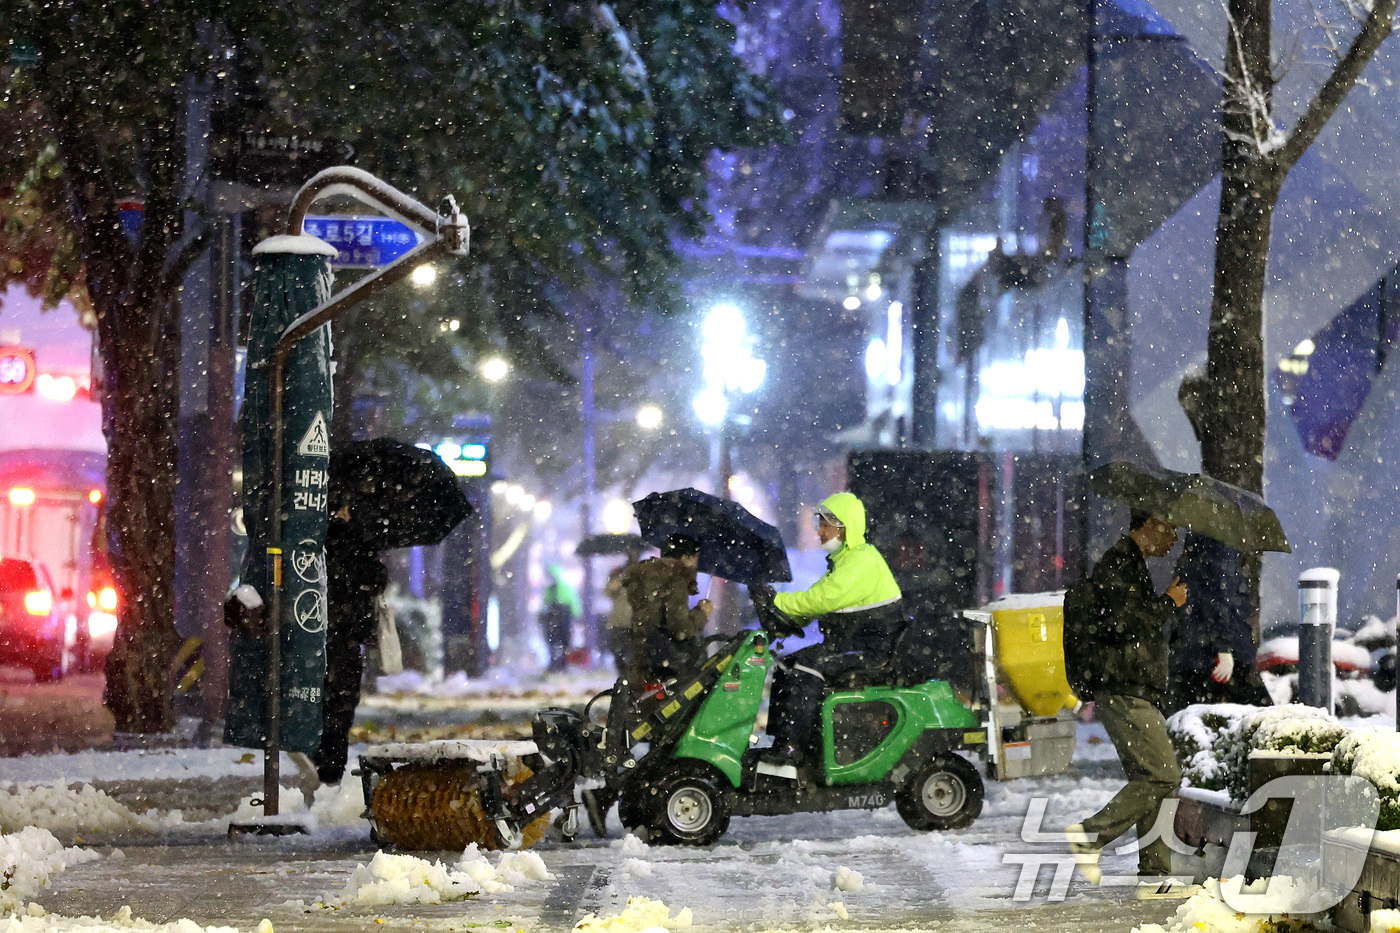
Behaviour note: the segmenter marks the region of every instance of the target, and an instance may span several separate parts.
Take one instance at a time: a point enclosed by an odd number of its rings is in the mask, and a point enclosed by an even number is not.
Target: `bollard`
[[[1322,708],[1333,713],[1332,683],[1333,679],[1332,642],[1337,616],[1337,596],[1340,572],[1332,568],[1313,568],[1301,574],[1298,581],[1299,608],[1300,616],[1297,701],[1303,704]]]

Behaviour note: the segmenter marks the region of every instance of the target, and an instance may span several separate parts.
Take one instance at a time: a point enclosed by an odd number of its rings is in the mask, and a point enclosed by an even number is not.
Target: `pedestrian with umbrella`
[[[703,646],[700,637],[713,606],[707,598],[691,609],[688,597],[698,594],[697,571],[750,586],[751,593],[763,583],[792,579],[781,534],[741,505],[692,488],[653,493],[633,505],[644,542],[661,548],[663,556],[637,564],[623,579],[633,616],[633,657],[627,668],[632,685],[666,679],[675,668],[703,662]]]
[[[326,673],[323,693],[321,745],[313,757],[321,783],[336,784],[342,780],[348,759],[349,734],[360,697],[364,666],[363,649],[376,635],[378,599],[388,584],[388,573],[380,557],[381,550],[437,544],[472,511],[453,471],[433,452],[387,438],[334,446],[330,456],[329,521],[326,545],[326,570],[329,614],[326,639]]]
[[[1105,553],[1088,578],[1072,585],[1064,600],[1064,648],[1066,672],[1080,699],[1091,699],[1124,767],[1129,783],[1099,812],[1066,830],[1070,848],[1087,880],[1099,881],[1099,852],[1108,843],[1136,825],[1139,844],[1139,899],[1189,897],[1197,888],[1170,874],[1170,855],[1164,839],[1153,837],[1162,801],[1179,786],[1181,771],[1162,716],[1169,678],[1165,626],[1188,601],[1188,589],[1178,577],[1163,594],[1156,593],[1145,559],[1167,555],[1181,526],[1239,550],[1288,549],[1276,517],[1260,497],[1207,476],[1141,468],[1119,461],[1093,471],[1088,478],[1097,494],[1128,504],[1132,513],[1129,532]],[[1217,657],[1216,674],[1228,674],[1228,664]]]

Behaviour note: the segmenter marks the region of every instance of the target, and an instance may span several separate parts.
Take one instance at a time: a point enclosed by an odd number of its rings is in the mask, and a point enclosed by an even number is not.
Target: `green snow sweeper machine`
[[[411,849],[451,849],[473,842],[490,849],[531,844],[543,834],[552,815],[564,839],[578,834],[583,818],[602,837],[606,809],[616,799],[622,824],[655,842],[709,846],[724,834],[732,817],[894,806],[909,826],[922,831],[958,829],[970,825],[981,811],[985,785],[973,758],[995,779],[1054,773],[1067,769],[1074,745],[1073,697],[1065,684],[1059,634],[1061,594],[1044,594],[964,614],[981,627],[977,653],[966,660],[979,672],[972,696],[958,697],[947,681],[910,675],[905,660],[917,654],[912,627],[899,635],[887,664],[832,683],[822,705],[820,759],[794,778],[765,773],[759,768],[758,724],[765,683],[774,664],[775,633],[790,631],[791,621],[760,609],[760,627],[722,640],[697,672],[634,696],[624,682],[594,698],[584,711],[550,707],[534,715],[532,741],[505,743],[451,741],[371,747],[360,760],[367,810],[376,841]],[[594,721],[594,708],[604,697],[610,701],[604,721]],[[997,655],[1003,643],[1017,655],[1010,664]]]

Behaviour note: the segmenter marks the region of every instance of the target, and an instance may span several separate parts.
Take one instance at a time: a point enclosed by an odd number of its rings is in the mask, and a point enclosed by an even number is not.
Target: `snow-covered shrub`
[[[1262,708],[1235,704],[1191,705],[1168,719],[1168,727],[1187,785],[1195,787],[1227,791],[1233,799],[1245,800],[1249,793],[1249,754],[1253,751],[1268,751],[1289,754],[1330,753],[1348,732],[1335,718],[1318,708],[1297,704]]]
[[[1227,787],[1227,774],[1223,761],[1237,735],[1240,721],[1247,715],[1256,711],[1256,707],[1238,704],[1202,704],[1188,707],[1168,718],[1167,725],[1187,786],[1224,791]]]
[[[1257,709],[1245,716],[1238,724],[1238,733],[1223,761],[1227,774],[1227,788],[1234,799],[1245,800],[1249,794],[1248,757],[1252,751],[1264,751],[1288,754],[1330,754],[1349,732],[1333,716],[1320,708],[1297,704]]]
[[[1354,732],[1338,743],[1333,753],[1332,773],[1364,777],[1376,786],[1380,799],[1380,813],[1376,830],[1400,830],[1400,734],[1388,732]]]

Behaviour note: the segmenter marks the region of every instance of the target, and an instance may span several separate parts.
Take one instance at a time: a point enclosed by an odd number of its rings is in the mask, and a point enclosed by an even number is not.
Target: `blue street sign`
[[[304,232],[320,239],[337,249],[338,255],[330,262],[334,268],[373,268],[391,263],[418,245],[422,238],[408,226],[393,219],[375,216],[310,216],[305,217]]]

